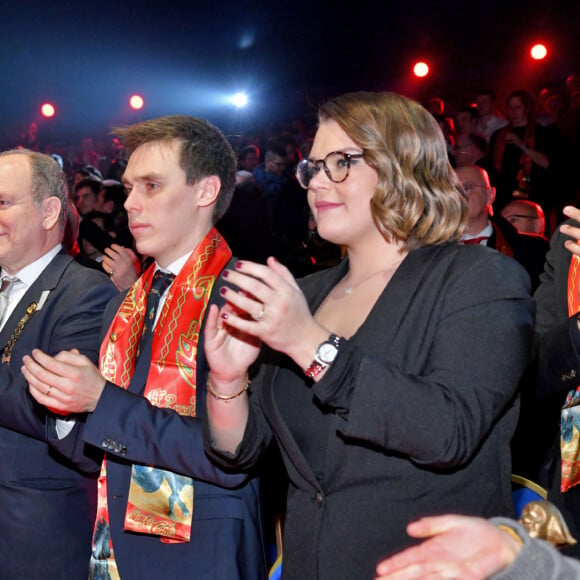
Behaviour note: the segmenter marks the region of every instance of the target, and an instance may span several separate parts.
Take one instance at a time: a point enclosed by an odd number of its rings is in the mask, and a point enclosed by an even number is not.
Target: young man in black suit
[[[82,455],[86,447],[106,452],[106,471],[101,471],[101,487],[90,573],[126,580],[149,577],[189,577],[198,580],[220,578],[261,580],[267,577],[262,543],[257,481],[246,474],[225,472],[213,465],[204,453],[201,424],[205,409],[207,370],[203,346],[203,325],[206,309],[221,298],[213,289],[222,285],[221,271],[231,262],[231,252],[214,225],[228,208],[234,188],[236,160],[233,150],[219,130],[208,123],[194,117],[174,116],[147,121],[118,132],[130,157],[122,180],[129,192],[125,205],[138,252],[156,260],[128,292],[111,303],[104,317],[105,334],[98,368],[83,356],[66,351],[53,358],[37,350],[25,360],[25,374],[31,382],[31,393],[38,402],[68,412],[88,412],[86,423],[78,425],[68,437],[52,441],[56,448],[89,468],[92,461]],[[167,279],[166,289],[155,290],[156,280]],[[150,307],[150,295],[156,292],[159,308]]]

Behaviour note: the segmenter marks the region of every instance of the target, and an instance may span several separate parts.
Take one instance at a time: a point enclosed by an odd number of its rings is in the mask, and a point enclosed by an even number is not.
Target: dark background
[[[0,38],[1,42],[0,143],[13,146],[31,121],[38,120],[41,138],[66,142],[85,136],[104,136],[112,126],[164,114],[183,113],[198,115],[216,123],[227,132],[241,132],[276,120],[285,121],[311,115],[324,98],[349,90],[395,90],[421,100],[434,93],[455,106],[470,100],[481,86],[494,88],[501,103],[509,90],[522,87],[537,91],[546,85],[561,89],[567,75],[580,72],[580,1],[555,2],[490,0],[486,2],[348,1],[265,2],[224,0],[211,2],[141,1],[25,1],[4,3],[0,12]],[[535,40],[544,40],[550,52],[546,60],[538,64],[529,58],[529,48]],[[431,76],[421,81],[413,78],[410,67],[419,58],[431,64]],[[237,111],[227,99],[236,91],[246,91],[251,101],[247,108]],[[39,110],[45,100],[56,104],[58,114],[51,120],[42,120]],[[129,110],[128,99],[132,93],[142,94],[146,103],[141,113]]]

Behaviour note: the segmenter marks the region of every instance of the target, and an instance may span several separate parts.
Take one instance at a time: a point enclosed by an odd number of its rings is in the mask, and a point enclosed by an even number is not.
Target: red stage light
[[[428,75],[429,73],[429,66],[424,62],[418,62],[414,65],[413,70],[413,72],[417,77],[422,78]]]
[[[48,118],[52,118],[55,114],[55,108],[52,104],[48,103],[46,103],[41,106],[41,113],[44,117]]]
[[[142,109],[144,105],[144,99],[139,95],[132,95],[129,100],[131,108],[138,110]]]
[[[535,60],[540,60],[544,59],[547,55],[547,49],[545,45],[540,43],[538,43],[533,46],[530,51],[531,57]]]

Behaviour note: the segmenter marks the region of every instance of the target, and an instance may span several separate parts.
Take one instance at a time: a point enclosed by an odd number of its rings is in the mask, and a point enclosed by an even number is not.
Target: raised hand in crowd
[[[102,264],[104,269],[108,274],[115,285],[121,292],[131,287],[141,273],[141,267],[139,259],[132,249],[117,244],[113,244],[105,250]]]

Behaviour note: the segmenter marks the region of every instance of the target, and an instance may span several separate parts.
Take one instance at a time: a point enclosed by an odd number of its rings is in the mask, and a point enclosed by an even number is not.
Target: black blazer
[[[23,356],[38,348],[52,355],[75,347],[96,362],[99,348],[99,333],[105,304],[118,292],[108,278],[99,272],[84,268],[62,251],[49,264],[23,297],[0,333],[0,342],[3,352],[13,331],[33,301],[39,302],[43,293],[47,293],[46,302],[31,317],[14,345],[10,362],[0,365],[0,511],[2,515],[2,531],[0,535],[0,578],[40,578],[67,580],[86,577],[90,552],[92,529],[96,504],[96,479],[81,472],[46,444],[45,410],[33,402],[20,370]]]
[[[284,536],[284,574],[286,579],[372,579],[377,561],[413,543],[404,530],[410,520],[429,514],[455,512],[485,516],[511,513],[509,443],[517,418],[516,388],[528,358],[534,313],[527,275],[517,262],[485,247],[449,245],[413,250],[402,263],[361,327],[345,344],[335,362],[320,381],[312,385],[312,399],[332,414],[325,434],[327,445],[322,481],[317,478],[287,424],[278,403],[276,379],[280,363],[289,366],[287,360],[266,362],[251,387],[249,423],[236,457],[218,453],[206,440],[208,453],[225,465],[249,466],[256,461],[273,436],[277,440],[290,480]],[[349,268],[345,260],[338,267],[302,279],[301,285],[313,313]]]

